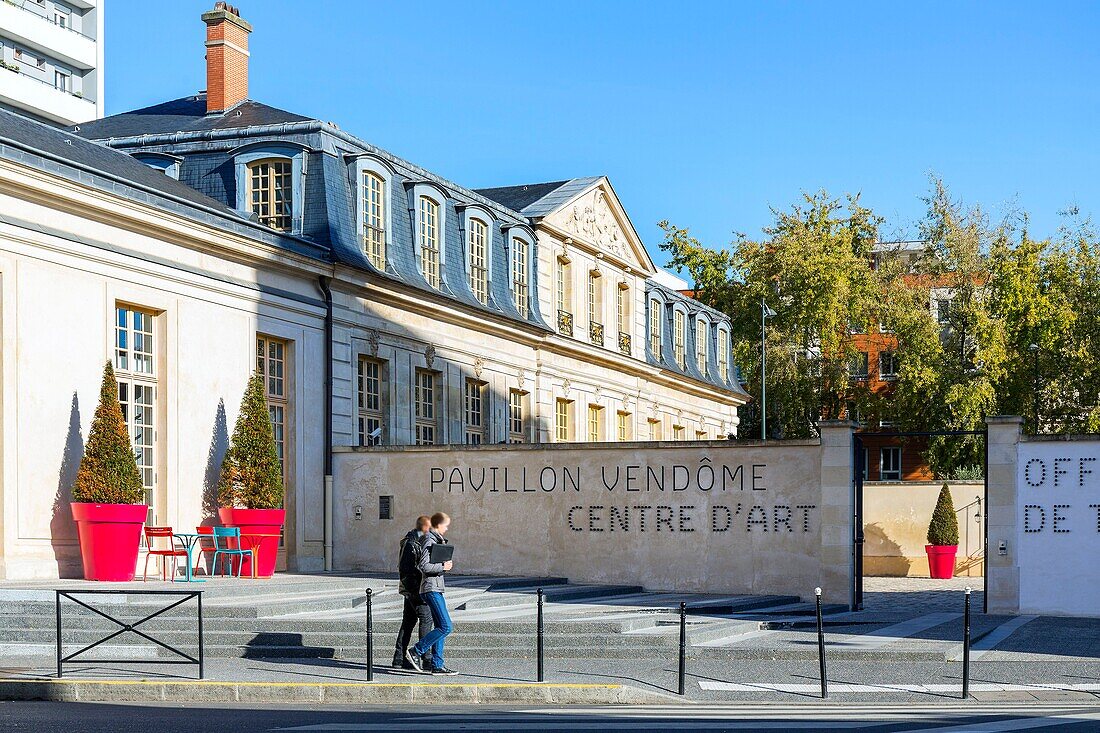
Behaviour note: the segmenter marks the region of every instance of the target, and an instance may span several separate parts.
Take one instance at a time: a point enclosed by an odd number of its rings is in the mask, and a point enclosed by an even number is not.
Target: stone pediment
[[[641,272],[649,272],[654,268],[642,245],[629,222],[624,222],[625,214],[614,195],[605,190],[603,186],[597,185],[546,217],[546,222],[576,240],[589,244],[601,252],[628,263],[631,267]]]

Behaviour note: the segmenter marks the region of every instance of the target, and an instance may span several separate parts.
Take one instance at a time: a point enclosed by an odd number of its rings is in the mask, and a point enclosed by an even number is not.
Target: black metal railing
[[[618,344],[620,352],[628,356],[632,354],[632,339],[630,334],[620,333],[618,336]]]
[[[96,590],[76,590],[68,591],[56,590],[55,608],[56,612],[56,654],[57,678],[63,677],[63,665],[77,661],[77,657],[128,632],[136,635],[176,655],[181,658],[147,660],[133,659],[105,659],[83,660],[111,664],[194,664],[198,665],[199,679],[204,678],[204,655],[202,597],[202,591]],[[197,656],[190,655],[173,646],[146,633],[137,627],[193,599],[197,601]],[[68,655],[64,655],[62,638],[63,626],[63,598],[68,600],[117,625],[118,629]],[[171,596],[179,599],[133,622],[119,619],[100,608],[95,607],[74,596]]]
[[[563,310],[558,310],[557,315],[557,324],[559,333],[571,337],[573,336],[573,314]]]
[[[596,345],[600,346],[604,346],[604,328],[603,324],[593,321],[589,322],[589,334],[591,342]]]

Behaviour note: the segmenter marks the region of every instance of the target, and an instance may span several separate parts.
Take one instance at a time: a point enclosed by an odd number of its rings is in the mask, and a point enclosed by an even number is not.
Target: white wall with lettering
[[[1044,613],[1100,616],[1100,441],[1032,440],[1019,443],[1017,470],[1017,558],[1019,570],[1019,609],[1021,613]]]

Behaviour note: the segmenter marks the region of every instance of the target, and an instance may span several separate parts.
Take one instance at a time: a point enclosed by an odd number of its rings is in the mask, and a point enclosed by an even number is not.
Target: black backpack
[[[398,568],[399,578],[403,580],[409,578],[416,579],[419,575],[418,565],[420,548],[419,544],[419,540],[410,538],[407,536],[401,540],[400,547]]]

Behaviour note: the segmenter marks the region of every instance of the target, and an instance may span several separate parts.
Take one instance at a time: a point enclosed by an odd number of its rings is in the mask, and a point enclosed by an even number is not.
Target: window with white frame
[[[57,90],[67,93],[72,90],[72,79],[69,73],[59,70],[55,70],[54,79],[54,85]]]
[[[649,328],[650,350],[654,358],[658,360],[662,360],[662,345],[663,335],[662,323],[663,309],[661,303],[655,299],[650,301],[649,322]]]
[[[587,438],[588,442],[599,442],[603,440],[603,408],[597,405],[589,405],[588,409],[587,432]]]
[[[899,446],[888,446],[880,448],[880,469],[879,478],[883,481],[900,481],[902,477],[902,448]]]
[[[257,216],[260,223],[271,228],[282,231],[290,231],[292,226],[292,180],[292,161],[285,159],[262,159],[248,164],[248,193],[251,211]]]
[[[508,416],[508,439],[509,443],[517,444],[526,442],[525,405],[526,393],[521,390],[513,389],[509,391]]]
[[[717,340],[718,352],[717,354],[718,368],[720,379],[725,380],[729,379],[729,371],[730,341],[728,332],[720,328],[717,332]]]
[[[632,417],[631,413],[623,411],[618,411],[616,415],[617,431],[617,441],[624,442],[632,440]]]
[[[465,416],[465,443],[469,445],[480,445],[486,443],[486,383],[476,379],[467,378],[465,382],[464,394]]]
[[[362,190],[363,243],[368,260],[374,267],[385,271],[386,263],[386,255],[387,201],[386,180],[378,173],[372,170],[363,171]]]
[[[484,304],[488,302],[488,252],[490,233],[489,225],[477,218],[470,218],[468,229],[468,264],[470,285],[473,292],[478,301]]]
[[[361,356],[358,362],[357,379],[358,405],[358,429],[359,445],[373,445],[384,444],[386,440],[384,414],[385,382],[385,364],[380,360]]]
[[[429,285],[434,288],[440,288],[440,243],[439,239],[440,229],[439,225],[440,207],[438,202],[427,196],[420,196],[419,201],[419,227],[420,261],[421,269]]]
[[[71,27],[71,12],[66,8],[59,5],[55,5],[53,11],[53,20],[59,27],[67,29]]]
[[[274,435],[277,453],[283,470],[285,487],[287,477],[287,461],[291,422],[289,418],[290,406],[290,383],[288,371],[288,341],[258,334],[257,339],[257,370],[264,378],[265,396]]]
[[[425,369],[416,369],[414,383],[415,445],[435,445],[438,441],[438,423],[437,384],[438,376],[435,372]]]
[[[515,305],[521,316],[527,318],[529,314],[529,245],[524,239],[512,238],[511,271],[512,293]]]
[[[674,310],[674,332],[673,336],[674,356],[676,364],[683,370],[686,365],[686,351],[685,342],[686,322],[687,318],[685,313],[679,310]]]
[[[897,378],[897,356],[896,352],[890,351],[881,351],[879,354],[879,377],[883,380],[892,380]]]
[[[655,418],[652,418],[647,421],[648,431],[648,439],[651,441],[658,441],[662,440],[662,424],[660,420]]]
[[[133,447],[149,511],[148,522],[155,523],[163,518],[157,497],[157,469],[158,447],[156,421],[158,377],[155,323],[155,313],[127,305],[117,304],[116,309],[115,332],[115,367],[119,401]]]
[[[588,283],[588,313],[589,327],[591,328],[593,324],[602,325],[602,293],[601,276],[598,271],[593,270],[589,272]]]
[[[708,367],[709,324],[705,319],[699,318],[696,322],[696,363],[698,371],[705,376],[707,375]]]
[[[630,353],[630,338],[632,334],[631,322],[631,312],[630,287],[624,282],[620,283],[616,291],[616,313],[617,329],[620,339],[620,350],[628,354]]]
[[[572,439],[573,432],[572,417],[572,409],[573,401],[561,398],[557,398],[555,405],[555,442],[567,442]]]

